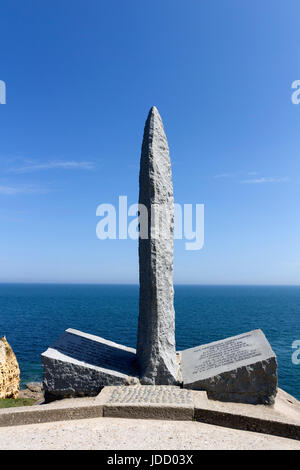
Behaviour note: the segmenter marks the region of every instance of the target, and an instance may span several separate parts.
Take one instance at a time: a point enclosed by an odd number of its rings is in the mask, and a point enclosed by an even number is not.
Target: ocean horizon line
[[[11,285],[45,285],[43,286],[51,285],[55,286],[64,285],[77,286],[75,285],[82,286],[132,286],[139,287],[139,283],[121,282],[84,282],[82,281],[78,282],[64,281],[60,282],[56,281],[0,281],[0,286]],[[184,286],[207,287],[300,287],[300,283],[298,284],[271,284],[241,283],[189,283],[175,282],[173,286]]]

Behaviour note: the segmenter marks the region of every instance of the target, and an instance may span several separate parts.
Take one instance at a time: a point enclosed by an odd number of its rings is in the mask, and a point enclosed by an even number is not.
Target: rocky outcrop
[[[17,398],[19,393],[20,379],[20,371],[18,363],[15,355],[11,347],[7,341],[5,336],[4,338],[0,338],[0,399],[11,398]]]
[[[31,382],[26,384],[26,388],[19,391],[19,398],[23,398],[28,399],[28,398],[36,400],[37,401],[33,404],[39,404],[44,402],[44,394],[42,386],[42,383],[38,382]]]

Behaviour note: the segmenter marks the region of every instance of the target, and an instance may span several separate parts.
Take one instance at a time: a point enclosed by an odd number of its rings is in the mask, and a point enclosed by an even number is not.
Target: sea
[[[6,336],[16,355],[20,365],[22,388],[28,381],[42,381],[42,371],[40,355],[66,328],[75,328],[132,347],[136,347],[139,287],[134,285],[40,284],[0,284],[0,336]],[[186,349],[260,328],[265,334],[277,356],[278,366],[279,386],[300,400],[300,365],[293,358],[297,357],[297,351],[292,347],[297,340],[300,348],[300,286],[213,286],[175,285],[176,339],[176,350]]]

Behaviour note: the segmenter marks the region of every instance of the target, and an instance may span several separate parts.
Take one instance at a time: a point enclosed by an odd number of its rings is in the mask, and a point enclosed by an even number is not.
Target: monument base
[[[235,402],[249,404],[258,404],[273,405],[277,391],[277,364],[276,357],[262,331],[255,330],[250,332],[180,352],[180,384],[187,389],[206,391],[208,398],[226,402]],[[59,398],[86,396],[96,396],[104,386],[132,385],[139,383],[138,367],[135,349],[120,345],[96,336],[88,334],[72,329],[68,329],[60,336],[56,342],[41,355],[44,372],[43,387],[47,401]]]
[[[277,365],[275,358],[271,358],[270,360],[264,361],[223,373],[202,381],[199,381],[191,385],[187,385],[184,387],[196,390],[203,390],[207,392],[207,398],[225,402],[230,402],[250,404],[257,404],[272,405],[274,404],[277,391],[277,377],[276,373]]]
[[[277,388],[277,364],[276,357],[262,331],[256,330],[247,333],[186,350],[181,352],[181,362],[183,381],[183,386],[189,389],[206,391],[208,398],[220,401],[270,405],[274,404]]]
[[[104,386],[115,385],[128,385],[138,383],[135,349],[126,347],[93,335],[88,334],[72,329],[67,329],[50,348],[47,349],[41,356],[42,364],[44,371],[43,387],[48,401],[52,399],[85,396],[96,396]]]

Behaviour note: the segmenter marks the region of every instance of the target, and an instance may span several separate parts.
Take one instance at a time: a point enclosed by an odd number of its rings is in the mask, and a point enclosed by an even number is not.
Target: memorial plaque
[[[135,366],[135,361],[136,357],[135,353],[135,349],[120,345],[96,336],[72,329],[67,329],[50,348],[73,360],[90,365],[107,369],[111,369],[127,375],[135,375],[136,371]]]
[[[134,383],[138,382],[137,375],[135,349],[114,343],[103,338],[92,335],[73,329],[68,329],[60,336],[56,342],[41,355],[42,363],[44,370],[44,379],[43,383],[44,389],[48,395],[69,396],[97,395],[103,386],[110,385],[118,385]]]
[[[261,330],[255,330],[250,332],[190,349],[181,352],[181,369],[184,387],[193,389],[204,390],[208,392],[209,397],[226,401],[236,401],[250,403],[272,403],[275,397],[277,389],[277,366],[276,357],[265,336]]]
[[[137,386],[129,386],[112,387],[111,393],[107,400],[107,403],[114,403],[149,404],[153,403],[158,404],[193,404],[192,392],[189,390],[185,390],[175,386]]]
[[[105,387],[101,392],[96,399],[96,404],[103,404],[103,415],[107,417],[139,418],[140,419],[163,419],[192,420],[194,415],[194,402],[192,392],[181,388],[177,386],[165,385],[138,385],[132,386],[117,386]]]

